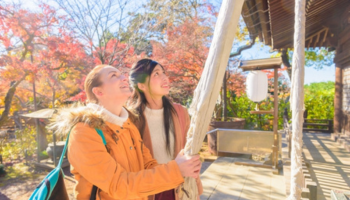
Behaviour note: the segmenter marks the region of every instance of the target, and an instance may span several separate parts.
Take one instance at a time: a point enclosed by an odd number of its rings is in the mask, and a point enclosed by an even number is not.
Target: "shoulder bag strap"
[[[98,188],[97,186],[93,185],[93,187],[91,191],[90,200],[96,200],[96,196]],[[107,146],[106,140],[103,134],[102,130],[98,129],[95,129],[97,132],[101,137],[104,145],[105,145],[105,146],[107,150],[107,148],[106,144]]]

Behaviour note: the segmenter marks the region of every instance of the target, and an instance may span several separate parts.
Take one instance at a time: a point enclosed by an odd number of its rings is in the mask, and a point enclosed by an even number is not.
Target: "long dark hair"
[[[134,63],[131,69],[129,77],[130,85],[134,86],[134,92],[131,98],[131,104],[130,102],[131,111],[138,116],[140,133],[143,139],[143,135],[145,128],[146,122],[145,118],[144,113],[145,108],[148,102],[143,91],[138,88],[138,83],[145,83],[147,78],[151,75],[155,67],[158,65],[164,69],[164,67],[157,62],[150,59],[142,59],[135,63]],[[172,113],[177,114],[172,104],[171,100],[164,96],[163,95],[162,99],[164,110],[164,123],[166,142],[166,149],[170,155],[170,129],[174,134],[173,120]],[[148,86],[150,89],[150,79],[148,79]]]

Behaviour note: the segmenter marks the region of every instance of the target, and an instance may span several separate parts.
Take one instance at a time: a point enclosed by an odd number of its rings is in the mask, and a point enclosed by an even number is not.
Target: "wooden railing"
[[[311,169],[310,163],[306,163],[304,159],[305,157],[304,152],[302,155],[302,192],[301,196],[302,196],[301,200],[317,200],[317,187],[318,187],[317,183],[311,176]],[[288,147],[288,158],[283,156],[286,154],[282,154],[284,166],[286,166],[286,170],[285,173],[291,173],[286,171],[290,170],[291,160],[290,162],[291,155],[291,146],[292,128],[288,121],[288,115],[285,113],[283,117],[284,121],[284,130]],[[286,183],[288,187],[290,184],[291,179],[288,179]]]
[[[317,183],[312,179],[310,171],[310,164],[306,164],[304,160],[304,156],[303,154],[302,161],[302,180],[303,184],[302,191],[301,197],[302,195],[302,200],[306,199],[311,200],[317,200]]]
[[[333,120],[325,119],[304,119],[303,127],[303,131],[315,131],[331,133],[333,132]]]

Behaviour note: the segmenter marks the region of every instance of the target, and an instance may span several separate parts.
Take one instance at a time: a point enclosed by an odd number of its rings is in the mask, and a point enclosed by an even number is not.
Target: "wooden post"
[[[278,163],[278,70],[276,67],[274,70],[274,117],[273,128],[274,134],[273,153],[273,163],[274,167],[277,167]]]
[[[38,119],[35,119],[36,131],[37,148],[37,162],[40,163],[40,140],[39,136],[40,138],[39,129],[39,123]],[[33,95],[34,111],[38,110],[37,109],[36,94],[35,79],[34,77],[33,86]]]
[[[343,88],[342,79],[343,79],[342,68],[341,68],[337,66],[336,68],[335,77],[335,88],[334,107],[334,128],[333,132],[337,134],[341,133],[342,113],[342,92]]]
[[[328,122],[328,132],[331,133],[333,132],[333,122],[334,121],[330,120]]]
[[[310,199],[310,189],[308,188],[302,188],[301,198],[302,197],[303,198]]]
[[[304,119],[304,123],[306,123],[306,119],[308,118],[308,110],[305,110],[303,115]]]
[[[306,185],[307,188],[309,189],[310,193],[309,199],[312,200],[317,200],[317,184],[314,182],[307,182]]]
[[[223,105],[222,112],[223,110],[222,114],[223,113],[222,117],[223,121],[226,121],[227,119],[228,114],[227,105],[227,80],[226,76],[227,72],[226,71],[223,79],[222,96]]]

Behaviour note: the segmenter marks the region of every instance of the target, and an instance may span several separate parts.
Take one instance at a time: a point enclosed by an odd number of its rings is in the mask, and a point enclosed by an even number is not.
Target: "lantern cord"
[[[255,44],[255,41],[256,37],[252,37],[249,44],[247,45],[242,46],[238,48],[236,52],[230,54],[230,58],[240,55],[242,51],[250,48]]]

